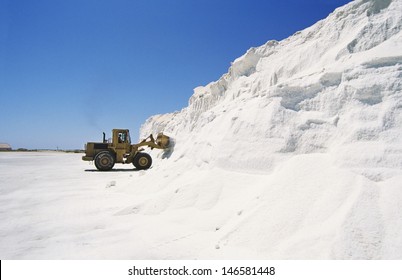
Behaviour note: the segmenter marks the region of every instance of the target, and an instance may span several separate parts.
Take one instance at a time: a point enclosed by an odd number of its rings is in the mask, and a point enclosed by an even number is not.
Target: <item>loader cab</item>
[[[118,146],[120,144],[126,144],[130,145],[131,143],[129,132],[127,129],[113,129],[113,136],[112,143],[116,146]]]
[[[128,129],[113,129],[112,132],[112,142],[111,147],[114,151],[115,157],[116,162],[120,162],[120,163],[124,162],[124,155],[130,152],[131,150],[131,141]]]

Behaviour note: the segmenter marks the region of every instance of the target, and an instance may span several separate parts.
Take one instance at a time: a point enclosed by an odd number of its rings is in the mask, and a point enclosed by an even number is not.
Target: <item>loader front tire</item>
[[[101,171],[108,171],[112,169],[115,163],[115,159],[113,155],[108,151],[101,151],[103,152],[99,152],[94,159],[96,168]]]
[[[133,165],[139,170],[143,170],[148,169],[151,167],[152,163],[152,159],[150,155],[146,153],[139,153],[134,157],[133,161]]]

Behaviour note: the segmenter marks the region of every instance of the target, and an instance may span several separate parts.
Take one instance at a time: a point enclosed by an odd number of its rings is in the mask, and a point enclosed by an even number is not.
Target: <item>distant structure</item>
[[[10,145],[6,143],[0,143],[0,151],[11,151],[12,149]]]

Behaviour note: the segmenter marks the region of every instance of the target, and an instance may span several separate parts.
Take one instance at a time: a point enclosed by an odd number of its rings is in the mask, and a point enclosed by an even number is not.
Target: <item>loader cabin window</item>
[[[127,143],[127,134],[124,132],[122,132],[118,134],[118,142],[121,143]]]

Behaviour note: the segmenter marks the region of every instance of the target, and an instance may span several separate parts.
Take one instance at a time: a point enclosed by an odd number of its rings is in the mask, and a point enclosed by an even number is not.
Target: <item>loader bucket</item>
[[[157,136],[156,140],[156,144],[162,148],[162,149],[166,149],[169,148],[170,142],[170,138],[162,133],[159,133]]]

